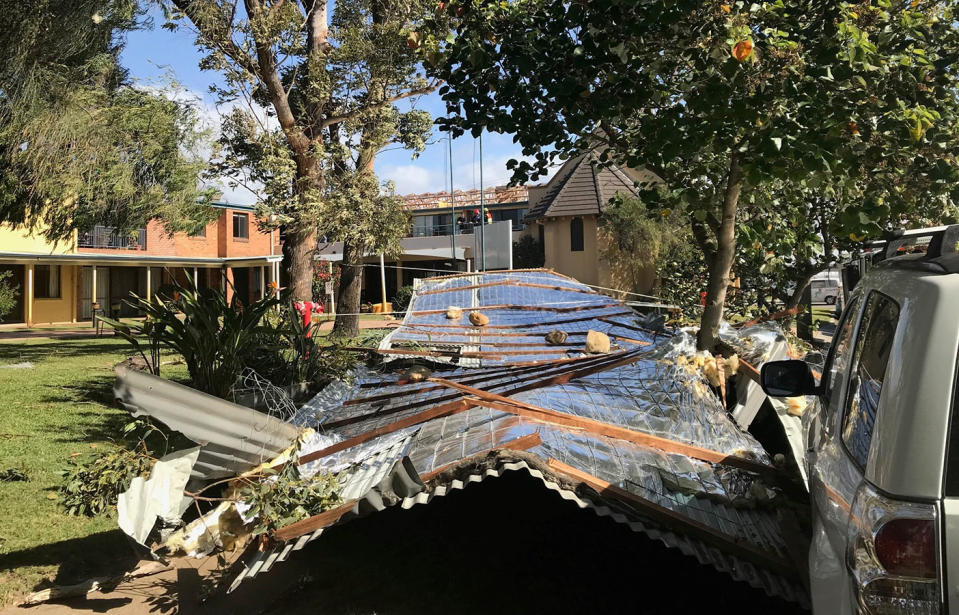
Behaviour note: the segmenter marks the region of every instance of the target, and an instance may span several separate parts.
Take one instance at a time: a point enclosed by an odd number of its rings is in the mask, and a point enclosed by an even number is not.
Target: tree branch
[[[241,68],[252,76],[259,79],[259,68],[255,60],[234,42],[230,33],[232,29],[232,21],[228,23],[219,22],[204,16],[199,0],[172,0],[173,5],[183,12],[196,28],[200,36],[210,45],[232,60]]]
[[[284,88],[278,72],[274,55],[269,43],[256,36],[257,28],[252,28],[254,41],[259,69],[259,78],[265,85],[276,113],[278,121],[291,146],[300,164],[305,164],[306,160],[299,160],[306,155],[310,145],[309,140],[298,125],[289,102],[288,95]],[[251,20],[262,18],[262,6],[258,0],[244,0],[248,15]]]
[[[339,115],[327,117],[322,123],[321,128],[326,128],[332,125],[342,123],[364,113],[376,110],[400,100],[416,96],[428,94],[436,90],[439,86],[439,82],[434,82],[428,86],[408,91],[385,99],[377,103],[361,107],[351,112]]]

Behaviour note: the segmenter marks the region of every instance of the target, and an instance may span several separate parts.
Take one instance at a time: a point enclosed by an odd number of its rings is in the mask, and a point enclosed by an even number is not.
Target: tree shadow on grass
[[[101,338],[95,342],[89,339],[71,340],[65,339],[39,343],[27,343],[20,341],[0,341],[0,363],[28,361],[36,363],[59,358],[73,358],[111,353],[132,354],[132,349],[129,343],[119,338],[107,340]]]
[[[54,579],[46,579],[31,589],[35,591],[56,585],[70,585],[95,577],[110,577],[120,575],[134,568],[139,558],[129,540],[121,530],[118,529],[86,536],[37,546],[0,556],[0,574],[14,572],[18,569],[33,566],[58,566]]]

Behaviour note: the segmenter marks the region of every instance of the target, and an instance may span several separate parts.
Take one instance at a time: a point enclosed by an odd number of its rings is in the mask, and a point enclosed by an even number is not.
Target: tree
[[[2,322],[16,307],[20,291],[19,285],[12,281],[13,273],[8,270],[0,272],[0,322]]]
[[[539,268],[543,266],[545,261],[545,254],[543,244],[530,235],[524,235],[517,241],[513,242],[513,265],[515,269]]]
[[[0,19],[0,57],[5,58],[0,69],[0,220],[17,225],[25,225],[55,240],[71,237],[74,230],[102,224],[126,230],[143,226],[149,219],[162,218],[168,230],[193,230],[213,218],[213,210],[207,205],[213,191],[200,189],[199,175],[206,165],[196,151],[204,138],[192,109],[157,92],[133,88],[117,61],[122,34],[138,25],[141,13],[133,0],[82,0],[78,2],[31,1],[3,3]]]
[[[563,3],[550,0],[523,0],[515,2],[485,2],[463,11],[452,39],[426,51],[436,57],[432,73],[448,82],[441,90],[451,115],[442,124],[455,133],[486,129],[513,134],[533,162],[511,162],[514,182],[539,177],[553,160],[596,149],[602,161],[652,169],[665,183],[643,193],[647,208],[683,212],[708,268],[705,303],[698,339],[699,348],[714,347],[736,249],[739,209],[768,210],[776,182],[837,200],[841,233],[854,238],[882,231],[881,221],[899,219],[916,201],[899,198],[904,184],[925,184],[927,198],[935,202],[950,200],[956,185],[956,74],[953,67],[959,43],[952,2],[881,0],[856,4],[826,0],[778,0],[759,3],[687,0],[625,3],[614,0]],[[779,200],[779,207],[797,207],[798,200]]]
[[[312,261],[319,229],[331,239],[344,241],[338,308],[335,333],[349,337],[357,334],[362,261],[366,253],[395,250],[406,223],[398,202],[380,186],[373,169],[376,153],[393,141],[416,150],[424,147],[431,120],[426,112],[414,110],[402,114],[393,103],[433,91],[437,87],[420,73],[415,50],[426,31],[409,29],[423,18],[428,6],[421,0],[339,0],[331,4],[320,0],[244,0],[241,6],[231,0],[170,0],[170,26],[188,21],[197,31],[197,45],[207,53],[200,67],[221,71],[228,86],[218,92],[223,101],[245,97],[251,109],[234,113],[224,132],[226,157],[220,167],[246,171],[265,187],[258,207],[263,224],[285,229],[285,260],[294,298],[311,299]],[[276,129],[257,122],[254,103],[265,106],[278,125]]]
[[[601,256],[608,265],[614,287],[632,292],[650,293],[662,271],[663,260],[668,261],[676,252],[678,245],[689,241],[688,232],[684,232],[683,221],[678,214],[651,216],[642,200],[635,196],[618,193],[603,208],[599,221],[602,233]]]

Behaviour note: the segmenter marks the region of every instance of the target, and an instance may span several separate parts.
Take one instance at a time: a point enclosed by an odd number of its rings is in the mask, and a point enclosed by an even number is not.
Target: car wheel
[[[827,296],[825,299],[825,303],[828,305],[834,305],[836,302],[836,297],[832,296]]]

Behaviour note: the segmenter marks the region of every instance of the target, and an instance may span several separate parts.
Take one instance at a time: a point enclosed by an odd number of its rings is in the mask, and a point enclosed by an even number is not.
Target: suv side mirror
[[[819,390],[810,367],[806,362],[797,360],[767,362],[762,366],[760,378],[761,385],[766,394],[772,397],[791,397],[816,394]]]

